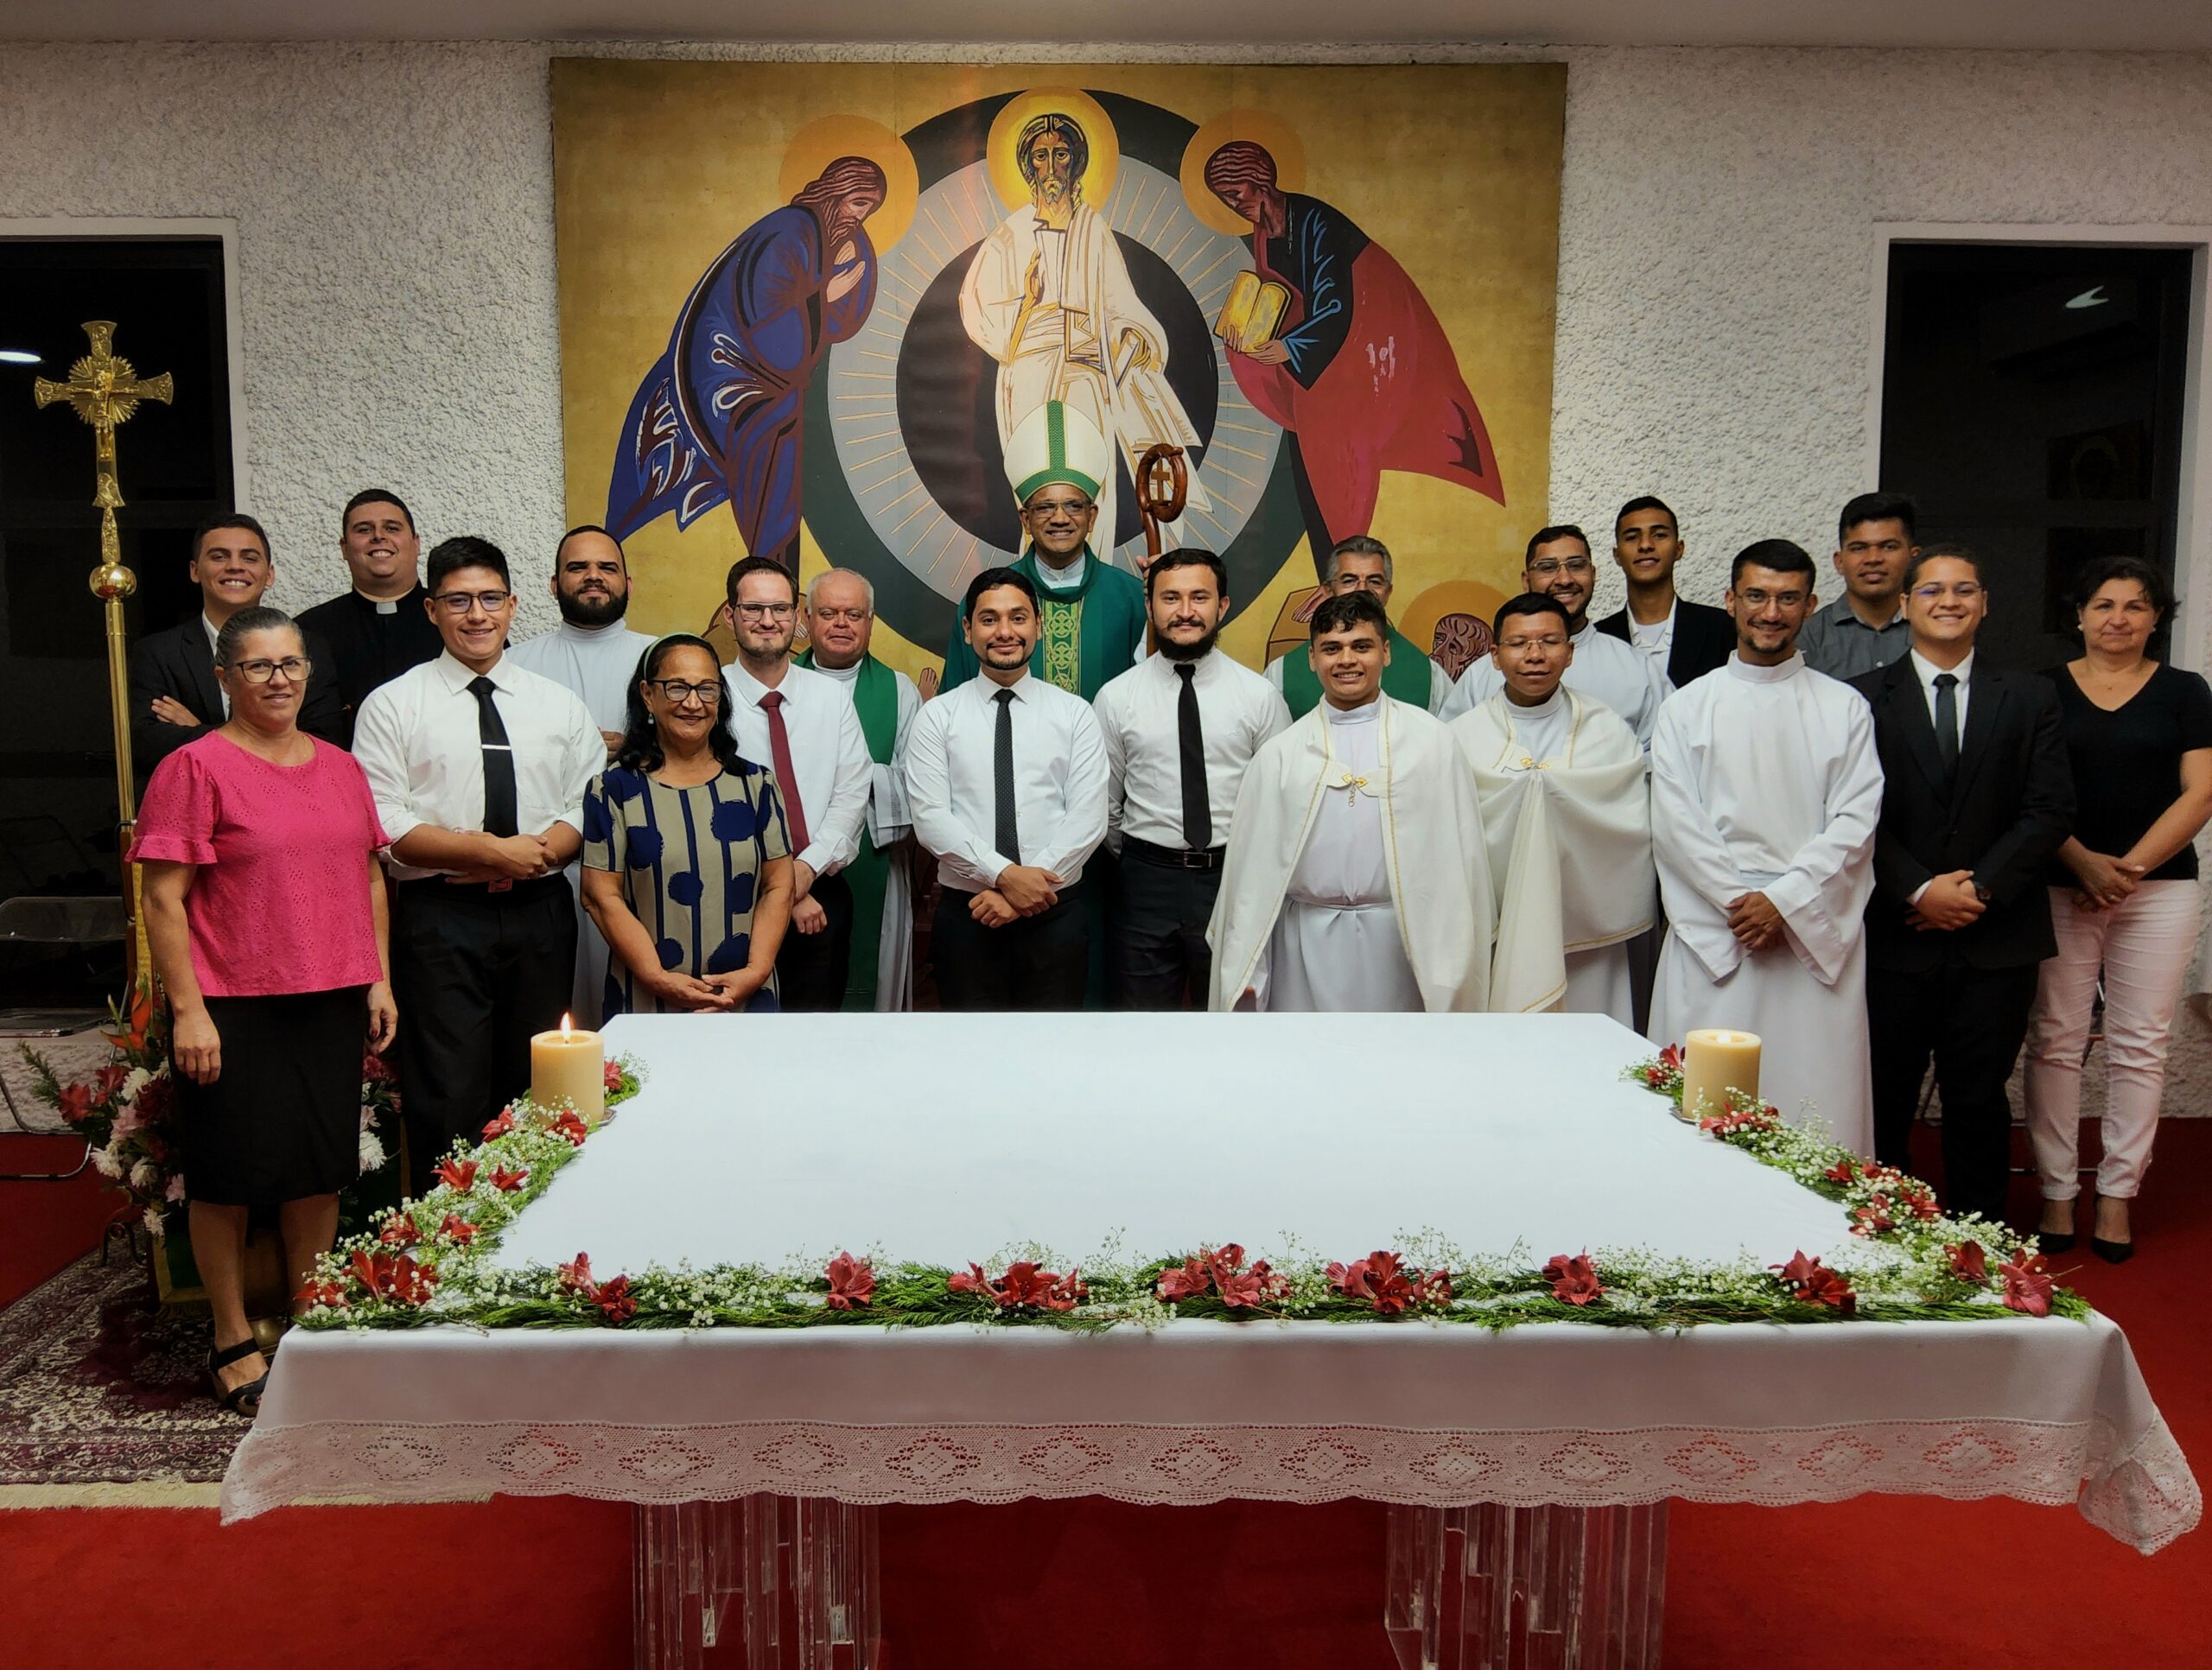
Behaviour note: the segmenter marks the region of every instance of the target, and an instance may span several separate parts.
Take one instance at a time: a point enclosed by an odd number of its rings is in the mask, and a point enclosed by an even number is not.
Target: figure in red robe
[[[1218,148],[1206,162],[1205,182],[1232,211],[1252,225],[1255,273],[1287,289],[1291,304],[1271,339],[1248,349],[1234,333],[1227,340],[1232,372],[1251,404],[1294,438],[1294,464],[1317,566],[1338,539],[1369,532],[1382,470],[1424,473],[1505,502],[1494,448],[1439,321],[1405,270],[1344,213],[1329,205],[1280,189],[1274,157],[1257,143],[1235,140]]]

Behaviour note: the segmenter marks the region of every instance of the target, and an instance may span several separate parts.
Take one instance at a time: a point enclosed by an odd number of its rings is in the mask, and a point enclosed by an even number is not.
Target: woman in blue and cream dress
[[[677,633],[657,641],[645,654],[630,695],[626,733],[615,760],[586,792],[582,854],[583,903],[611,950],[604,1013],[767,1012],[777,1008],[773,970],[791,905],[791,866],[783,813],[772,772],[741,757],[725,721],[731,700],[718,660],[703,638]]]

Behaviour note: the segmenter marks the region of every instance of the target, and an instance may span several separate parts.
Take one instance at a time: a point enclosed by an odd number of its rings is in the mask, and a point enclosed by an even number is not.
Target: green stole
[[[1041,581],[1033,549],[1009,566],[1036,587],[1039,601],[1039,636],[1031,663],[1032,675],[1090,701],[1109,679],[1129,669],[1147,629],[1142,584],[1125,571],[1101,561],[1086,548],[1084,578],[1074,587],[1056,591]],[[942,689],[951,689],[977,676],[978,664],[957,618],[946,651]]]
[[[1388,632],[1392,657],[1382,674],[1382,689],[1393,698],[1427,712],[1431,691],[1431,658],[1393,625]],[[1281,658],[1284,699],[1294,721],[1313,710],[1321,699],[1321,686],[1309,658],[1294,646]]]
[[[876,848],[863,817],[855,856],[841,872],[853,894],[855,911],[848,984],[842,1006],[844,1012],[871,1013],[876,1006],[881,925],[891,859]],[[878,765],[888,765],[893,757],[898,719],[898,695],[895,675],[871,656],[863,657],[853,689],[854,703],[872,759]],[[795,657],[799,665],[811,668],[816,664],[810,650]]]

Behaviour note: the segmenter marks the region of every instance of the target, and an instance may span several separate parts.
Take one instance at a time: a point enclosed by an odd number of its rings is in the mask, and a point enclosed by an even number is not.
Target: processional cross
[[[90,321],[83,325],[92,351],[75,362],[66,382],[35,378],[33,395],[39,410],[64,399],[95,432],[95,505],[101,511],[100,560],[89,579],[90,589],[104,604],[118,806],[119,853],[127,852],[135,826],[135,790],[130,750],[124,600],[136,590],[136,577],[122,562],[115,511],[125,504],[118,482],[115,429],[135,415],[142,400],[170,403],[174,391],[169,373],[141,379],[130,362],[113,353],[114,321]],[[133,924],[132,943],[142,968],[146,962],[134,882],[126,875],[124,903]]]

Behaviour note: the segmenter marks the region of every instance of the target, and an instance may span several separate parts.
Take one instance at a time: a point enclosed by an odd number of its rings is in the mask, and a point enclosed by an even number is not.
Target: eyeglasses
[[[647,684],[659,690],[670,703],[678,705],[696,698],[703,707],[713,708],[718,706],[723,694],[719,683],[695,683],[677,680],[649,680]]]
[[[302,657],[289,657],[280,660],[254,659],[228,664],[227,670],[253,686],[269,683],[275,675],[281,673],[287,683],[302,683],[311,673],[313,663]]]
[[[1580,577],[1592,573],[1593,566],[1590,559],[1584,557],[1564,559],[1542,559],[1529,563],[1528,571],[1530,575],[1544,578],[1554,577],[1562,573]]]
[[[790,619],[795,613],[795,606],[789,603],[741,603],[734,606],[736,614],[757,620],[764,618],[779,619]]]
[[[1509,651],[1539,646],[1553,649],[1564,648],[1567,641],[1564,636],[1554,633],[1535,638],[1508,638],[1498,640],[1497,648]]]
[[[1798,606],[1806,601],[1806,592],[1793,590],[1770,594],[1760,589],[1749,589],[1735,594],[1753,611],[1763,609],[1771,604],[1786,609]]]
[[[438,594],[434,600],[449,615],[458,617],[466,615],[474,607],[480,607],[485,613],[494,613],[513,596],[511,591],[448,592]]]
[[[1915,587],[1912,595],[1924,602],[1931,603],[1940,600],[1947,594],[1960,600],[1970,602],[1983,594],[1985,588],[1978,582],[1957,582],[1948,586],[1933,583]]]
[[[1023,515],[1044,518],[1064,514],[1072,517],[1078,517],[1094,509],[1094,501],[1087,499],[1036,502],[1024,507]]]

